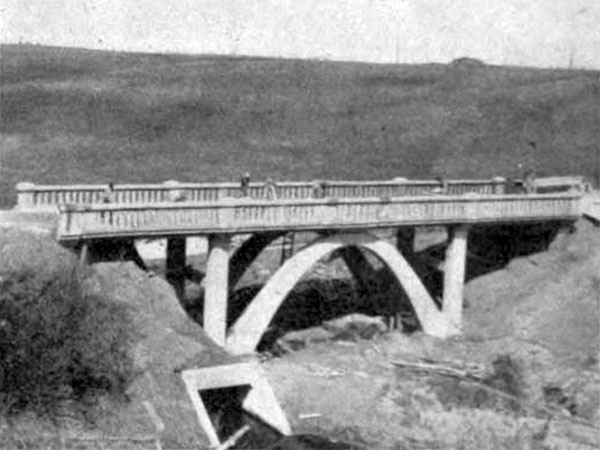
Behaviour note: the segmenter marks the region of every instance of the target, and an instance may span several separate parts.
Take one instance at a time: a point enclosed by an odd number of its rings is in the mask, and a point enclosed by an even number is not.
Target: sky
[[[546,67],[571,67],[600,68],[600,0],[1,0],[0,5],[0,43],[25,42],[52,45],[134,51],[252,55],[393,63],[447,62],[465,56],[483,59],[486,63]]]

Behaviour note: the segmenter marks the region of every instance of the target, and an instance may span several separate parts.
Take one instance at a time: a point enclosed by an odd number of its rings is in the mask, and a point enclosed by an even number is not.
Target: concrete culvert
[[[268,385],[256,368],[228,354],[205,335],[202,328],[186,315],[171,286],[160,277],[152,277],[132,263],[103,263],[93,266],[94,273],[90,281],[91,289],[96,289],[116,302],[127,305],[131,312],[136,338],[131,349],[137,375],[127,390],[129,401],[124,404],[112,404],[106,414],[100,415],[97,424],[106,435],[157,435],[164,448],[206,448],[220,444],[232,430],[241,413],[240,395],[231,396],[231,392],[242,393],[239,386],[250,385],[256,391],[244,400],[243,407],[269,419],[272,410],[278,413],[278,426],[289,433],[288,425]],[[262,407],[258,399],[266,398]],[[206,397],[208,405],[201,405]],[[148,413],[148,404],[153,413]]]

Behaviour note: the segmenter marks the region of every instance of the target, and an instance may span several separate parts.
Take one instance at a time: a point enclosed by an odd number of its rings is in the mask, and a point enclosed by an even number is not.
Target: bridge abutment
[[[231,236],[223,234],[213,234],[208,236],[208,257],[206,267],[205,289],[203,317],[203,327],[208,336],[221,346],[225,345],[227,321],[227,307],[229,291],[229,251],[231,243]]]

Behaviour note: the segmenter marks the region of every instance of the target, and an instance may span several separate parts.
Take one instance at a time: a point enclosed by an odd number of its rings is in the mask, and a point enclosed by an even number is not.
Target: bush
[[[51,412],[63,399],[81,398],[86,394],[100,390],[118,394],[123,391],[132,373],[133,365],[128,353],[130,339],[128,312],[123,305],[110,302],[96,294],[87,293],[84,281],[85,277],[73,255],[49,240],[18,232],[11,232],[0,236],[0,393],[7,413],[31,409],[41,412]]]

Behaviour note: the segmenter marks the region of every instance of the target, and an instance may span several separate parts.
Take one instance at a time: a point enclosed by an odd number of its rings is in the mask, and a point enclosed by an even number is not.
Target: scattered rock
[[[286,352],[293,351],[306,347],[308,345],[328,341],[333,339],[334,335],[332,332],[327,330],[322,327],[312,327],[302,330],[294,331],[287,333],[277,340],[277,345]]]
[[[334,334],[334,339],[344,340],[370,339],[387,331],[387,326],[383,318],[378,316],[376,317],[367,316],[362,314],[351,314],[346,316],[328,321],[323,323],[323,328],[329,332]]]
[[[321,436],[310,434],[304,434],[302,435],[286,436],[268,449],[271,450],[360,450],[364,448],[356,445],[342,442],[336,442]]]

